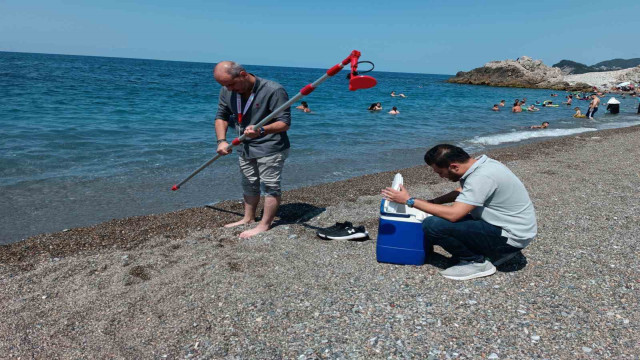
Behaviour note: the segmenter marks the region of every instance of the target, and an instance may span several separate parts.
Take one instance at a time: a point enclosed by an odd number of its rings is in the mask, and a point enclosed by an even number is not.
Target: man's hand
[[[410,197],[409,193],[403,185],[400,185],[400,191],[392,189],[394,188],[388,187],[382,190],[381,193],[384,199],[394,202],[402,204],[406,204],[406,202]]]
[[[218,144],[217,149],[217,153],[222,156],[224,156],[229,154],[232,152],[232,148],[228,148],[230,149],[228,151],[227,148],[229,144],[225,141]]]
[[[244,131],[244,133],[247,137],[252,138],[252,139],[260,136],[258,129],[255,129],[253,125],[249,125]]]

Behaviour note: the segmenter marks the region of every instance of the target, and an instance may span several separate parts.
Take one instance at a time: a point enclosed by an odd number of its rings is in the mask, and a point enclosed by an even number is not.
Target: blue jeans
[[[463,260],[474,262],[483,262],[485,257],[495,260],[509,253],[517,252],[522,249],[507,244],[507,237],[501,236],[502,228],[490,224],[482,220],[475,220],[469,215],[456,222],[452,222],[436,216],[429,216],[422,222],[422,227],[427,241],[434,245],[439,245],[454,257]]]

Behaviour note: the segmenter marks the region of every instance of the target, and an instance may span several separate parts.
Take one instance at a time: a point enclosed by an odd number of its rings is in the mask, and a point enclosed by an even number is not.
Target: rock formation
[[[583,91],[591,88],[586,84],[579,83],[572,85],[565,81],[562,72],[559,68],[555,68],[547,66],[540,60],[534,60],[528,56],[523,56],[515,60],[493,61],[486,64],[482,67],[474,69],[468,72],[458,72],[455,77],[448,79],[448,82],[453,83],[483,85],[509,87],[542,88],[560,90],[574,90]]]

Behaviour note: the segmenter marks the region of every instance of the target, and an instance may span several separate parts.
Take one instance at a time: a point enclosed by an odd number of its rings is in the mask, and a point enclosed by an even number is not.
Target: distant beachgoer
[[[575,107],[574,110],[577,112],[572,116],[575,118],[584,118],[587,116],[583,114],[582,114],[580,109],[579,107]]]
[[[541,125],[534,125],[529,128],[533,129],[545,129],[549,126],[549,122],[544,121]]]
[[[600,101],[596,94],[592,94],[591,97],[592,99],[590,103],[589,108],[586,114],[586,117],[593,120],[593,115],[597,112]]]
[[[498,104],[494,104],[492,110],[495,111],[499,111],[500,109],[499,110],[499,106]],[[504,106],[503,104],[502,106]]]
[[[533,112],[535,111],[539,111],[540,109],[535,107],[533,104],[531,105],[527,108],[527,111]]]
[[[505,105],[505,100],[501,100],[499,104],[499,106],[504,107]]]
[[[373,111],[378,111],[382,110],[382,108],[381,103],[372,103],[368,109],[368,110]]]
[[[572,95],[568,95],[567,98],[567,102],[563,102],[568,106],[571,106],[572,104]]]
[[[392,91],[391,94],[392,97],[400,97],[405,98],[406,96],[402,93],[399,94],[395,94],[395,91]]]
[[[524,104],[525,104],[527,99],[528,98],[524,97],[521,103]]]
[[[302,101],[301,104],[302,105],[297,106],[296,109],[299,109],[306,113],[307,113],[311,112],[306,101]]]
[[[394,106],[391,111],[387,112],[390,114],[395,115],[400,113],[397,108],[397,107]]]
[[[523,112],[522,111],[522,109],[520,105],[519,101],[515,101],[513,106],[512,108],[512,112],[517,113]]]

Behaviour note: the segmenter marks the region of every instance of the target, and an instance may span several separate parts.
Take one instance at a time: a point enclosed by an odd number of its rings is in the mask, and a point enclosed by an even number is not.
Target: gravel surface
[[[124,358],[147,359],[304,358],[541,359],[638,359],[640,352],[639,270],[640,174],[640,126],[599,132],[490,151],[489,155],[507,164],[527,185],[538,215],[539,235],[520,257],[500,267],[492,277],[462,282],[447,280],[437,273],[449,264],[446,253],[438,248],[431,265],[404,266],[376,263],[375,242],[323,241],[315,237],[315,229],[346,220],[365,225],[375,240],[381,188],[391,184],[394,172],[369,175],[343,181],[286,192],[277,225],[268,232],[244,241],[236,236],[246,228],[224,229],[220,225],[238,218],[242,205],[235,200],[204,208],[124,219],[53,234],[44,234],[0,249],[0,358]],[[452,190],[456,184],[444,182],[423,165],[401,170],[411,194],[426,197]]]

